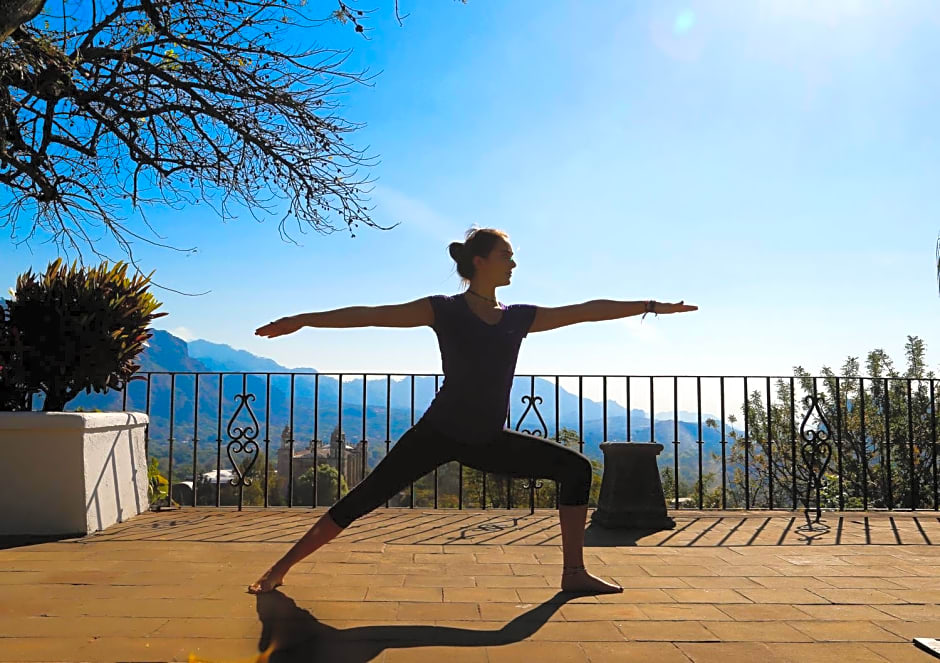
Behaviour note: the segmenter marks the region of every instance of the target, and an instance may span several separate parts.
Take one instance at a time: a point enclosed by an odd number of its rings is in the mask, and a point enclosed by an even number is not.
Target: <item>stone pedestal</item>
[[[600,444],[604,457],[604,469],[598,507],[592,516],[592,523],[608,528],[640,529],[651,530],[671,529],[675,527],[675,521],[667,515],[662,485],[656,458],[664,447],[656,443],[605,442]]]

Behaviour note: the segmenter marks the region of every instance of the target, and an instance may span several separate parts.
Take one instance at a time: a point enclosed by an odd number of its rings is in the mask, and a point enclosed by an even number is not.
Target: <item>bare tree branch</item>
[[[4,0],[0,5],[0,42],[5,40],[22,25],[34,19],[42,10],[46,0]]]
[[[111,259],[97,251],[86,227],[99,224],[119,243],[138,272],[129,238],[164,247],[131,231],[124,222],[136,217],[148,224],[144,211],[155,205],[179,210],[194,205],[208,206],[225,221],[246,208],[256,221],[278,216],[280,232],[289,218],[327,235],[342,229],[354,234],[360,224],[386,230],[371,219],[367,196],[371,180],[359,173],[377,163],[349,142],[349,135],[362,126],[340,117],[340,100],[350,86],[371,84],[368,72],[346,71],[348,52],[312,45],[301,47],[284,38],[288,27],[315,28],[331,21],[350,22],[360,34],[369,13],[341,0],[329,15],[313,19],[304,2],[281,0],[69,0],[59,30],[49,27],[48,13],[14,26],[0,46],[0,206],[3,227],[30,220],[29,238],[40,228],[65,249],[76,248],[83,265],[80,243],[89,244],[97,257]],[[17,0],[27,13],[0,12],[0,35],[14,16],[37,16],[43,1]],[[403,20],[396,0],[395,17]]]

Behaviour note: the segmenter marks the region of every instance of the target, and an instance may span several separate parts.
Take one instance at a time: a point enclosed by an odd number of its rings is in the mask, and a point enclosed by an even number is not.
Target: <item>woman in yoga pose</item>
[[[484,228],[469,231],[465,242],[454,242],[448,247],[462,279],[470,285],[464,294],[451,296],[435,295],[399,305],[350,307],[281,318],[257,329],[255,334],[271,338],[293,332],[305,326],[331,328],[379,326],[386,327],[430,326],[438,336],[444,375],[443,385],[420,420],[402,435],[383,460],[362,481],[336,502],[282,558],[248,588],[251,593],[267,592],[280,585],[289,568],[334,538],[347,526],[441,464],[455,460],[475,469],[521,478],[549,478],[560,483],[559,513],[563,552],[561,590],[596,593],[621,592],[622,588],[590,574],[583,565],[584,530],[592,475],[592,464],[584,455],[552,440],[505,429],[511,383],[521,342],[528,333],[544,331],[581,322],[607,320],[651,312],[656,314],[695,311],[697,307],[675,302],[595,300],[563,307],[544,307],[520,304],[504,306],[497,301],[495,289],[509,284],[516,265],[508,236],[502,231]]]

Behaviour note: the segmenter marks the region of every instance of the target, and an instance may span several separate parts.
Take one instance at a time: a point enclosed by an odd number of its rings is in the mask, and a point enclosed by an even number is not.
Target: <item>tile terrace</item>
[[[146,514],[92,536],[43,543],[7,542],[0,552],[0,661],[187,661],[191,655],[207,661],[253,661],[270,648],[270,661],[519,661],[722,661],[933,661],[911,644],[911,637],[940,637],[940,534],[940,518],[933,512],[824,514],[825,531],[804,532],[802,512],[670,512],[679,522],[675,530],[648,534],[587,528],[585,558],[592,571],[625,586],[623,595],[571,596],[558,592],[561,552],[557,515],[552,510],[422,511],[379,509],[356,522],[335,541],[294,568],[280,591],[256,599],[244,587],[294,541],[324,509],[234,510],[201,508]]]

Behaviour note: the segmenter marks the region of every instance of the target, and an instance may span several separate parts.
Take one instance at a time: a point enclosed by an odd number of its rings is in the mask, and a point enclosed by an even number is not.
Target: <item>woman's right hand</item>
[[[298,318],[298,316],[288,316],[279,319],[256,329],[255,334],[271,338],[292,333],[305,326]]]

